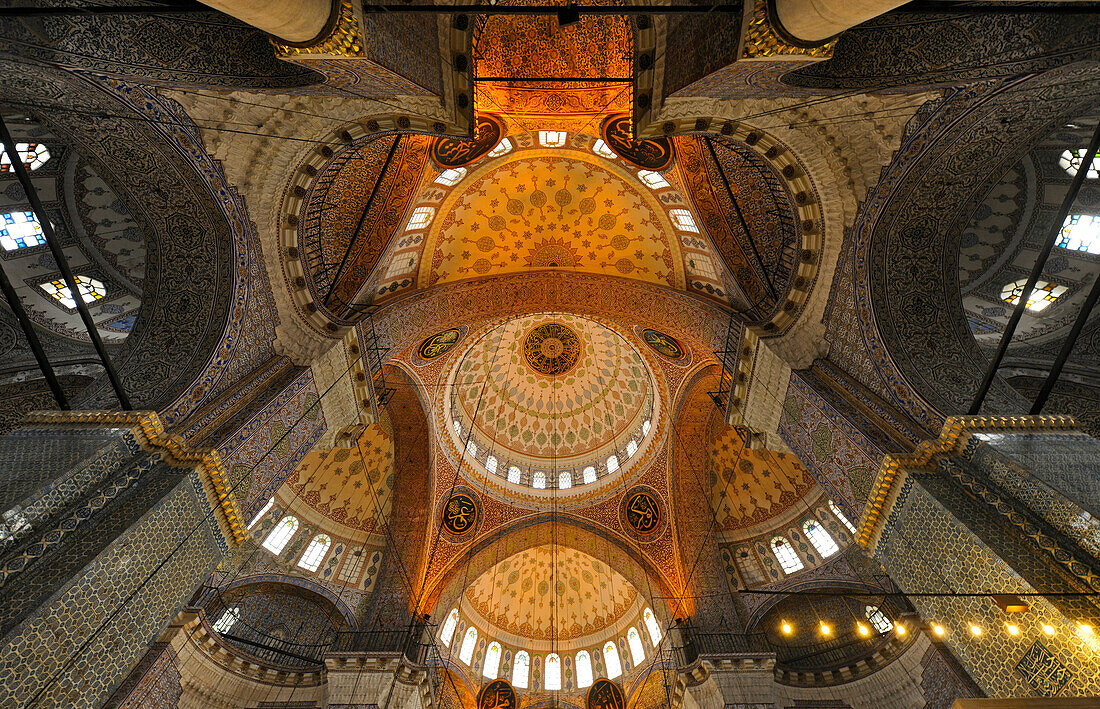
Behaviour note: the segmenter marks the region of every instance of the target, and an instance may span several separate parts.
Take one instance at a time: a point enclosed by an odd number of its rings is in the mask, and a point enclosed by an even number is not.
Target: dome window
[[[40,223],[32,211],[16,211],[0,215],[0,245],[8,252],[45,244],[46,242]]]
[[[669,215],[675,227],[679,230],[698,234],[699,230],[693,216],[688,210],[680,208],[669,209]]]
[[[843,525],[853,534],[857,534],[857,529],[848,519],[839,508],[834,501],[830,500],[827,503],[830,510]]]
[[[583,469],[582,476],[584,484],[590,484],[596,482],[597,478],[596,468],[590,465]]]
[[[613,641],[608,641],[603,648],[603,652],[606,670],[608,679],[614,679],[618,677],[622,674],[622,668],[620,659],[618,649]]]
[[[513,668],[512,685],[516,688],[524,689],[528,687],[528,682],[530,663],[530,659],[529,654],[525,651],[521,651],[516,654]]]
[[[26,168],[31,171],[37,170],[49,160],[51,156],[46,145],[39,143],[25,143],[16,143],[16,151]],[[11,160],[4,148],[0,145],[0,174],[13,172]]]
[[[1066,218],[1060,231],[1056,245],[1062,248],[1096,254],[1100,254],[1100,215],[1070,214]]]
[[[435,208],[428,206],[421,206],[414,209],[410,217],[406,226],[406,231],[412,231],[424,229],[429,225],[435,213]]]
[[[888,632],[894,628],[892,621],[883,613],[881,609],[875,606],[867,606],[865,610],[865,614],[868,620],[880,634]]]
[[[801,527],[813,546],[824,559],[838,552],[839,549],[832,537],[818,522],[811,520],[806,520]]]
[[[784,536],[777,536],[771,540],[771,548],[784,573],[789,574],[802,570],[804,566],[789,541]]]
[[[639,179],[648,187],[653,190],[658,190],[672,187],[671,185],[659,172],[647,170],[642,170],[638,172]]]
[[[287,516],[284,517],[268,535],[263,542],[262,546],[275,555],[279,555],[294,536],[299,526],[299,521],[293,516]]]
[[[566,141],[567,133],[563,131],[539,131],[539,141],[542,146],[549,148],[555,148],[564,146]]]
[[[520,469],[515,466],[510,466],[508,470],[507,480],[511,483],[516,484],[520,484],[522,474]]]
[[[489,679],[496,679],[498,675],[502,649],[499,643],[494,641],[488,646],[485,657],[483,670],[482,672],[483,676]]]
[[[590,655],[586,650],[581,650],[576,655],[577,688],[585,688],[589,686],[593,683],[593,673]]]
[[[447,186],[454,186],[466,176],[467,172],[466,168],[460,167],[445,170],[435,179],[435,183]]]
[[[96,279],[85,276],[76,276],[75,279],[82,299],[87,304],[106,297],[106,289],[103,283]],[[50,282],[39,284],[42,289],[68,309],[75,310],[77,305],[71,295],[71,291],[62,279],[56,279]]]
[[[561,690],[561,664],[559,656],[555,653],[551,653],[546,657],[545,664],[545,684],[544,688],[549,691]]]
[[[440,639],[444,646],[449,647],[457,626],[459,619],[459,613],[456,607],[450,612],[441,630]]]
[[[603,139],[597,139],[592,149],[594,153],[609,159],[614,159],[618,157],[608,146]]]
[[[316,572],[319,567],[332,543],[331,538],[324,534],[318,534],[310,543],[300,559],[298,563],[299,567],[311,572]]]
[[[465,665],[471,665],[474,650],[476,645],[478,634],[476,629],[472,627],[465,633],[459,654],[459,658]]]
[[[1027,303],[1027,309],[1033,312],[1041,312],[1066,292],[1066,287],[1038,279]],[[1001,297],[1004,301],[1015,306],[1019,300],[1028,279],[1020,279],[1005,285],[1002,290]]]
[[[1075,176],[1080,168],[1087,150],[1083,147],[1072,151],[1068,149],[1064,151],[1059,159],[1059,165],[1071,176]],[[1086,174],[1087,179],[1096,179],[1100,178],[1100,154],[1093,161]]]
[[[503,138],[488,154],[489,157],[498,157],[506,154],[512,150],[513,146],[511,142],[508,138]]]
[[[559,474],[558,479],[558,489],[568,489],[572,487],[572,473],[569,471],[564,471]]]
[[[638,667],[644,661],[645,657],[644,649],[641,640],[640,634],[635,627],[631,627],[627,633],[627,640],[631,655],[631,662],[634,667]]]
[[[239,607],[235,606],[224,611],[213,626],[213,630],[220,634],[226,634],[236,623],[240,617]]]

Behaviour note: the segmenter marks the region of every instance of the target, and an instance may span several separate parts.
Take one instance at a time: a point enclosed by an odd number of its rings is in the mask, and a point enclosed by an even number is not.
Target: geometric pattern
[[[745,449],[734,427],[728,427],[717,439],[711,449],[710,458],[711,473],[710,477],[712,506],[719,528],[728,531],[751,526],[772,518],[794,505],[815,484],[813,479],[794,455],[762,449]]]

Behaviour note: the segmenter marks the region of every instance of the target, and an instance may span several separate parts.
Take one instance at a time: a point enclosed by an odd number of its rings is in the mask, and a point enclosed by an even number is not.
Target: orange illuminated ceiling
[[[582,15],[577,22],[561,27],[557,17],[536,15],[494,15],[479,19],[474,34],[475,101],[478,110],[507,115],[526,128],[548,128],[582,130],[599,122],[599,117],[612,113],[629,112],[632,104],[633,30],[627,17]],[[500,5],[547,4],[513,0]],[[614,4],[601,2],[580,2],[593,5]]]

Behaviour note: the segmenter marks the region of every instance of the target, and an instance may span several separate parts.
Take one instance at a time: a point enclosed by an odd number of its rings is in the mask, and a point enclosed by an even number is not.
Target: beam
[[[1039,415],[1044,407],[1079,336],[1100,296],[1100,274],[1097,274],[1091,289],[1054,363],[1035,400],[1029,413],[1033,415]],[[1088,164],[1083,163],[1079,173],[1087,170]]]
[[[0,266],[0,286],[9,305],[19,322],[41,371],[48,384],[52,394],[60,409],[67,410],[71,408],[47,357],[30,320],[4,269]]]

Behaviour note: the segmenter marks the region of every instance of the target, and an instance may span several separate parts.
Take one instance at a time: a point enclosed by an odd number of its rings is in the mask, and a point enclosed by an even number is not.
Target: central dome
[[[637,451],[653,422],[653,380],[640,354],[623,336],[594,320],[560,313],[542,313],[509,320],[486,333],[464,354],[455,372],[450,397],[450,424],[465,454],[485,466],[488,471],[515,482],[518,475],[534,488],[565,488],[594,481],[596,477],[619,470]],[[576,475],[567,481],[559,478],[562,471],[575,471]]]

